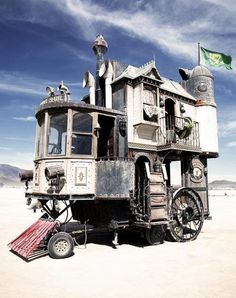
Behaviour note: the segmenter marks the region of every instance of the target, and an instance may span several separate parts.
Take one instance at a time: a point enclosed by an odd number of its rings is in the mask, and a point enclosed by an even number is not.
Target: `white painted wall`
[[[217,117],[216,108],[212,106],[208,105],[204,106],[201,106],[197,107],[197,117],[199,124],[200,142],[200,146],[203,152],[211,152],[218,153],[218,138],[217,121]]]

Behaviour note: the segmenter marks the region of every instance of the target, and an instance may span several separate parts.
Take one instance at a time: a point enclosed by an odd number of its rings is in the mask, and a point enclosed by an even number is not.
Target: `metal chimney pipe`
[[[108,47],[108,45],[103,36],[98,34],[93,44],[93,50],[96,57],[96,78],[95,97],[95,104],[99,106],[105,106],[105,99],[102,93],[101,87],[100,84],[99,71],[101,66],[104,61],[104,55],[107,51]]]

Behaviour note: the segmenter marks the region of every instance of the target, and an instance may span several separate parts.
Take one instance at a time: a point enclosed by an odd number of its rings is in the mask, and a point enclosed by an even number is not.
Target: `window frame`
[[[144,123],[148,123],[157,124],[159,123],[159,114],[151,116],[153,117],[151,118],[156,117],[156,119],[152,120],[150,120],[150,117],[147,121],[147,116],[144,109],[144,105],[151,106],[153,106],[159,108],[159,100],[158,102],[159,94],[159,89],[155,87],[155,88],[151,86],[144,84],[143,83],[142,89],[143,87],[142,98],[142,120]],[[144,92],[151,92],[153,95],[154,99],[154,103],[153,105],[148,103],[144,102]],[[146,114],[146,118],[145,116]]]
[[[35,151],[35,159],[40,159],[44,157],[45,138],[46,124],[46,113],[43,113],[43,115],[41,115],[37,118],[36,125],[36,134]],[[39,125],[39,121],[42,120],[42,126]],[[40,146],[41,148],[41,155],[40,152]],[[43,130],[42,128],[43,125]]]
[[[94,118],[92,114],[92,113],[80,111],[79,110],[75,110],[71,112],[71,122],[70,129],[71,127],[70,140],[70,150],[69,152],[70,156],[77,157],[89,157],[93,156],[94,146],[94,132],[93,134],[94,128]],[[87,136],[91,136],[91,149],[90,154],[73,153],[72,150],[72,138],[73,134],[78,135]],[[89,132],[77,131],[73,131],[73,127],[74,117],[76,114],[85,114],[90,116],[91,118],[91,131]]]
[[[47,124],[46,137],[45,148],[44,146],[45,152],[45,156],[48,158],[63,157],[67,156],[67,151],[68,133],[68,119],[69,115],[68,110],[66,110],[62,112],[47,113],[47,118],[46,116],[47,121],[44,122]],[[59,153],[61,154],[54,153],[54,154],[51,153],[50,155],[48,148],[49,144],[51,119],[54,115],[54,117],[61,115],[65,115],[66,117],[66,122],[65,139],[65,143],[63,147],[61,145],[61,149],[64,148],[64,152],[63,154]],[[63,136],[62,138],[61,136],[61,140],[64,140]],[[62,143],[63,145],[63,142]]]

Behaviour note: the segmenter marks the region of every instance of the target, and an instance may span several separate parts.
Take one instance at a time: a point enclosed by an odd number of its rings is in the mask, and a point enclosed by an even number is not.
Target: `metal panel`
[[[102,160],[97,162],[96,166],[97,170],[96,185],[96,196],[101,197],[129,197],[129,191],[134,189],[134,174],[135,170],[133,161],[123,160]]]
[[[152,208],[151,211],[151,221],[154,220],[167,219],[167,213],[166,208]]]

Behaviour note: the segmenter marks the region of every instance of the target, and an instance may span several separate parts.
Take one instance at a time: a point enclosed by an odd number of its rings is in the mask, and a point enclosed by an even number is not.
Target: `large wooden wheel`
[[[190,241],[196,239],[200,232],[204,221],[204,214],[203,205],[200,197],[195,191],[190,188],[182,188],[177,191],[174,195],[170,208],[170,213],[171,217],[169,229],[169,238],[172,238],[172,240],[181,242],[186,241]]]

